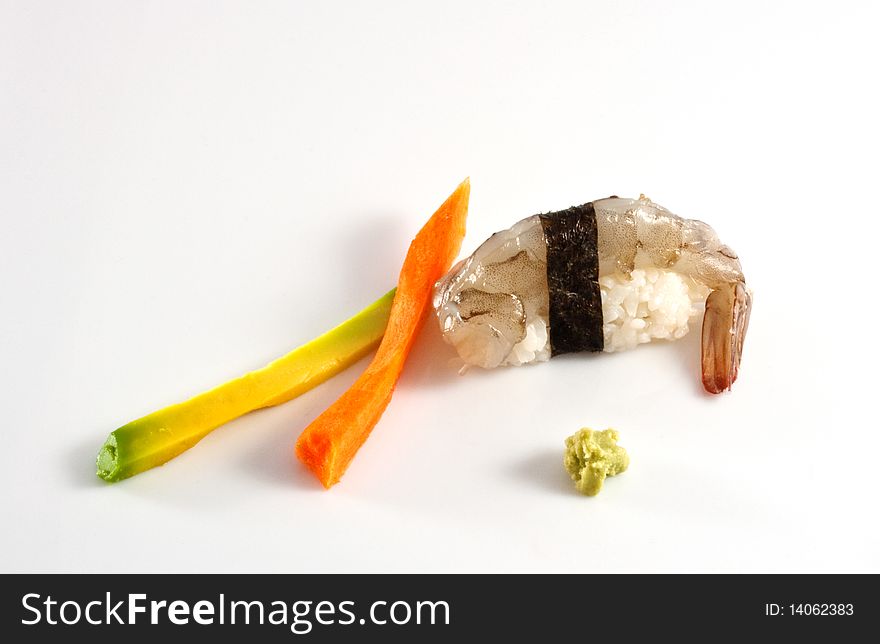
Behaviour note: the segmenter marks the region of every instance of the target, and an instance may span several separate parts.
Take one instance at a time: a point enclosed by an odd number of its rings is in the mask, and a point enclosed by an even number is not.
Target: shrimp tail
[[[716,394],[730,389],[732,384],[737,378],[744,340],[748,326],[752,297],[750,292],[742,282],[735,282],[722,285],[712,291],[706,301],[702,332],[702,379],[705,390],[710,393]]]

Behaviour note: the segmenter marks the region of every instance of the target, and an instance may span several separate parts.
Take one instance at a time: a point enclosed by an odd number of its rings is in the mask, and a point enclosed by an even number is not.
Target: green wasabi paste
[[[614,476],[625,471],[629,464],[629,458],[625,449],[617,444],[619,433],[613,429],[597,431],[587,428],[583,428],[565,440],[566,447],[563,463],[579,491],[587,496],[596,496],[601,490],[606,476]]]

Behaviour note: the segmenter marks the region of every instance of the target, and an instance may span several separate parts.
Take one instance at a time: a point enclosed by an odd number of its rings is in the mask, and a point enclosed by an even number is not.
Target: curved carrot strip
[[[357,451],[367,438],[388,404],[431,298],[433,285],[448,269],[458,254],[464,236],[470,186],[467,178],[432,216],[412,242],[402,268],[385,335],[373,360],[366,370],[347,391],[304,430],[296,444],[296,454],[328,489],[339,481]]]

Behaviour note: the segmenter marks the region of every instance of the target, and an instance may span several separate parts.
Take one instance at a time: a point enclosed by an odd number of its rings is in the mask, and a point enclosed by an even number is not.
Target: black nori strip
[[[549,306],[551,355],[583,351],[601,351],[604,347],[601,295],[598,280],[598,259],[597,226],[593,202],[565,210],[540,215],[547,248],[547,276],[549,291]]]

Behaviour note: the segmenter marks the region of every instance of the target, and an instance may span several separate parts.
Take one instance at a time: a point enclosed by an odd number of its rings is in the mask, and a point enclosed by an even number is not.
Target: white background
[[[878,198],[877,12],[874,3],[152,2],[0,2],[0,430],[0,571],[879,571],[876,270]],[[537,367],[456,374],[433,319],[425,324],[389,409],[339,485],[326,493],[292,455],[297,434],[352,382],[366,361],[299,399],[233,422],[169,464],[113,486],[94,477],[94,456],[109,430],[255,367],[338,323],[392,286],[410,238],[465,175],[473,183],[466,254],[492,232],[525,216],[608,196],[646,194],[681,215],[704,219],[739,253],[756,298],[740,379],[730,394],[708,397],[699,386],[698,335],[617,355],[567,356]],[[633,464],[595,499],[578,496],[561,466],[563,438],[582,426],[619,428]]]

